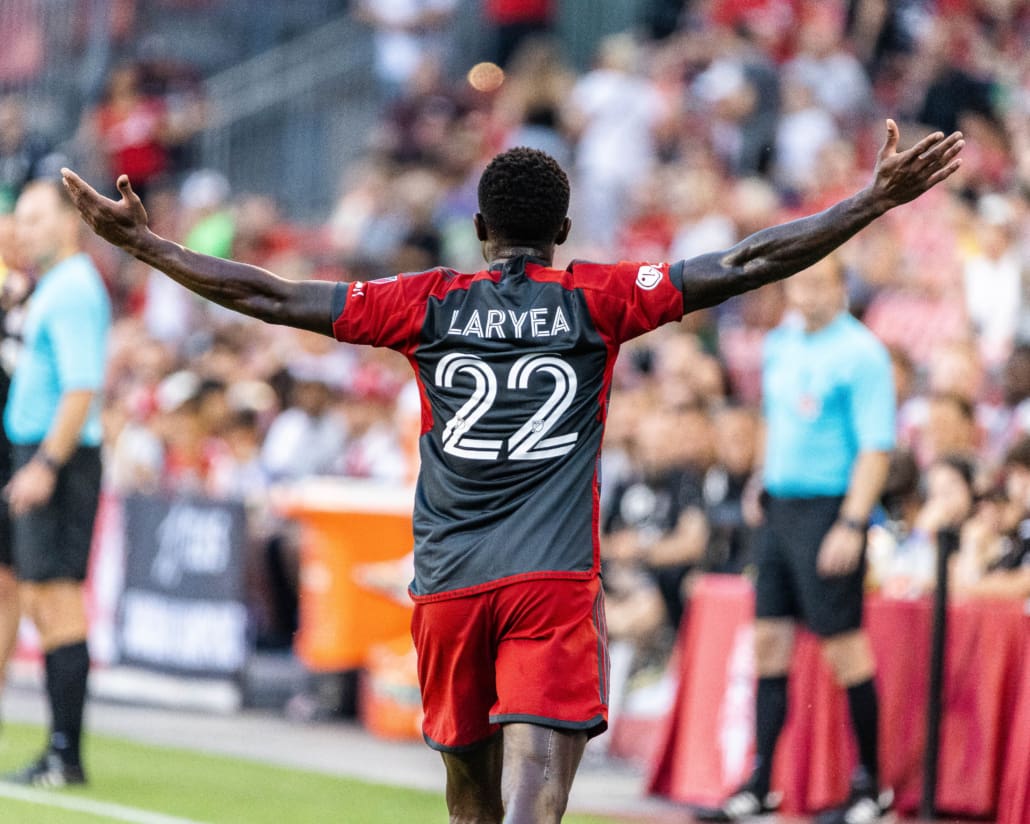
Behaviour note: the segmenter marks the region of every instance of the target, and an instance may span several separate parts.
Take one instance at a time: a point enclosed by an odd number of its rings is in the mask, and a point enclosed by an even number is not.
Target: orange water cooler
[[[411,577],[413,487],[352,480],[320,479],[303,482],[278,491],[275,497],[276,509],[301,525],[299,604],[299,626],[294,646],[299,659],[313,672],[334,672],[366,667],[372,647],[385,641],[393,641],[410,632],[411,604],[405,589]]]

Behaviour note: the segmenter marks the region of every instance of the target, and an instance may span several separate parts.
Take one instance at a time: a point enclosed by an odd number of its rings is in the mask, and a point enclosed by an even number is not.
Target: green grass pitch
[[[345,824],[439,824],[447,820],[442,794],[403,789],[181,749],[155,747],[102,736],[88,736],[84,747],[90,783],[86,788],[49,791],[57,795],[118,804],[141,811],[180,817],[210,824],[322,824],[330,822]],[[91,824],[109,819],[94,814],[67,810],[0,797],[0,821],[22,824]],[[21,767],[39,753],[44,736],[41,728],[18,724],[5,724],[0,735],[0,773]],[[613,824],[614,819],[567,815],[567,824]]]

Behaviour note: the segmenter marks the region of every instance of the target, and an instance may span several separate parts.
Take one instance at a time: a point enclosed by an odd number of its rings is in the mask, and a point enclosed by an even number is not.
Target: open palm
[[[63,182],[71,198],[83,219],[95,233],[114,245],[128,249],[133,247],[147,230],[148,216],[140,199],[132,190],[128,176],[122,174],[116,182],[121,196],[117,202],[100,194],[70,169],[64,168],[62,172]]]
[[[874,175],[873,189],[886,199],[891,207],[911,201],[926,191],[947,178],[959,168],[961,161],[957,156],[964,145],[963,135],[959,131],[946,136],[941,132],[932,133],[907,150],[898,153],[899,127],[890,118],[886,122],[887,134],[885,142],[879,153]]]

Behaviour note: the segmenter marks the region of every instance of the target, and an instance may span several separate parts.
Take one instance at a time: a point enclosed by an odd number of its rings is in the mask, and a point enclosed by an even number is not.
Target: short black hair
[[[568,177],[553,157],[541,151],[525,147],[516,147],[494,157],[481,176],[478,187],[479,209],[489,232],[504,241],[519,243],[552,243],[560,230],[568,212],[570,193]]]
[[[973,462],[967,456],[956,454],[947,454],[938,458],[934,461],[934,465],[948,467],[958,474],[968,488],[974,492],[976,473],[976,468]]]
[[[951,392],[940,392],[932,394],[929,399],[931,403],[935,403],[950,404],[958,411],[962,418],[968,422],[974,422],[976,414],[975,407],[971,401],[959,394]]]

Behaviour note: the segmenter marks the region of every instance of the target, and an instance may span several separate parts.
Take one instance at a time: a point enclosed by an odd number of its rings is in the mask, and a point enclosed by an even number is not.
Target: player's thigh
[[[496,666],[497,702],[491,712],[491,721],[501,724],[526,723],[596,735],[607,729],[609,677],[610,673],[603,597],[599,577],[586,580],[548,579],[515,584],[496,590],[495,620],[499,623]]]
[[[489,612],[489,592],[471,596],[416,603],[412,619],[412,635],[417,654],[419,680],[423,706],[423,734],[429,746],[444,753],[464,753],[480,747],[500,730],[497,724],[491,722],[489,716],[496,699],[494,670],[495,648],[492,623]]]

